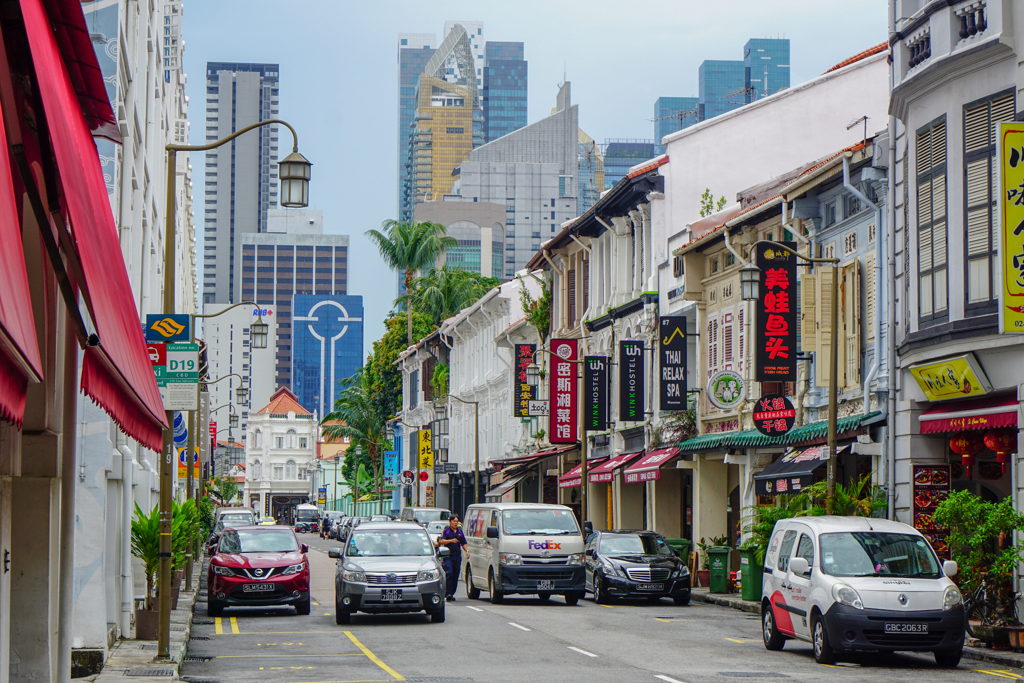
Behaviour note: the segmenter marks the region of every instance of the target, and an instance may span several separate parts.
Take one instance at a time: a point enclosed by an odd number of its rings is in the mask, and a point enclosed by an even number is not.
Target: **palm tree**
[[[408,308],[414,305],[420,311],[428,314],[436,325],[474,303],[486,293],[493,283],[498,284],[499,280],[492,278],[484,278],[478,274],[445,265],[440,268],[431,269],[427,275],[415,278],[406,294],[396,300]]]
[[[438,256],[448,249],[458,245],[457,239],[447,235],[446,227],[438,223],[424,222],[411,222],[389,219],[381,223],[381,230],[368,230],[365,234],[377,247],[385,264],[392,269],[404,272],[405,283],[407,291],[411,291],[413,279],[416,272],[434,264]],[[417,341],[412,339],[412,300],[407,305],[407,315],[408,345]]]

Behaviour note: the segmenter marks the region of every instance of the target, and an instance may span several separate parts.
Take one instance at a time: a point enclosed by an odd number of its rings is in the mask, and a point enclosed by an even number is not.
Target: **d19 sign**
[[[768,394],[756,400],[753,415],[754,426],[758,431],[767,436],[780,436],[789,432],[795,424],[795,410],[793,405],[787,397],[775,394]]]

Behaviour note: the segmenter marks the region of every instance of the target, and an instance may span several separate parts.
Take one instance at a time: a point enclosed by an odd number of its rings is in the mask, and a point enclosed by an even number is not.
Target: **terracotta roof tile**
[[[274,414],[285,414],[289,412],[294,412],[299,415],[310,415],[311,413],[299,404],[296,395],[291,392],[287,387],[281,387],[271,397],[269,404],[257,412],[259,414],[269,413]]]
[[[632,178],[637,177],[668,163],[669,159],[667,155],[663,154],[649,163],[627,174],[627,177]]]
[[[861,52],[840,62],[826,71],[825,74],[833,72],[862,60],[866,58],[884,51],[888,49],[888,42],[883,42],[879,44]]]

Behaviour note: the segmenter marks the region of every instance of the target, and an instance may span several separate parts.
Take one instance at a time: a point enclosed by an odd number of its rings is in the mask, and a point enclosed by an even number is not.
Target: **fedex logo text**
[[[536,542],[531,539],[528,543],[528,549],[549,550],[560,550],[561,543],[557,543],[549,540],[541,542]]]

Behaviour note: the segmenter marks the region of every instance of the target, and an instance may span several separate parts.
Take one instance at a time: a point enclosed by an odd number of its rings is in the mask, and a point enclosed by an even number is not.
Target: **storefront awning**
[[[526,473],[522,473],[507,480],[486,492],[485,497],[485,502],[498,502],[526,476]]]
[[[828,463],[829,451],[827,444],[790,452],[758,473],[754,477],[756,495],[769,495],[797,493],[814,482],[814,472]],[[837,446],[837,455],[847,450],[849,445]]]
[[[55,160],[82,276],[78,286],[91,315],[99,344],[86,348],[83,359],[81,389],[106,411],[125,433],[149,449],[160,452],[162,443],[162,430],[166,425],[165,412],[145,343],[127,272],[120,260],[121,249],[95,145],[56,39],[58,35],[67,37],[61,26],[52,26],[40,0],[21,0],[22,12]]]
[[[678,448],[673,447],[653,451],[636,461],[624,471],[624,483],[635,483],[659,480],[661,468],[675,462],[682,454]]]
[[[826,437],[827,433],[827,420],[820,420],[795,428],[783,436],[772,437],[766,436],[755,430],[719,432],[703,434],[678,444],[678,448],[685,453],[722,450],[730,448],[753,448],[767,446],[799,444]],[[881,415],[881,411],[873,411],[866,414],[855,414],[837,419],[837,434],[842,434],[858,429],[879,419]]]
[[[947,433],[968,430],[983,430],[1018,426],[1019,402],[1014,395],[950,401],[944,402],[925,411],[920,416],[921,434]]]
[[[560,476],[558,486],[560,488],[569,488],[581,485],[582,481],[582,463]],[[603,457],[588,461],[588,474],[608,459]]]
[[[588,478],[590,483],[612,482],[615,470],[630,464],[642,455],[643,451],[616,455],[601,465],[588,472]]]

